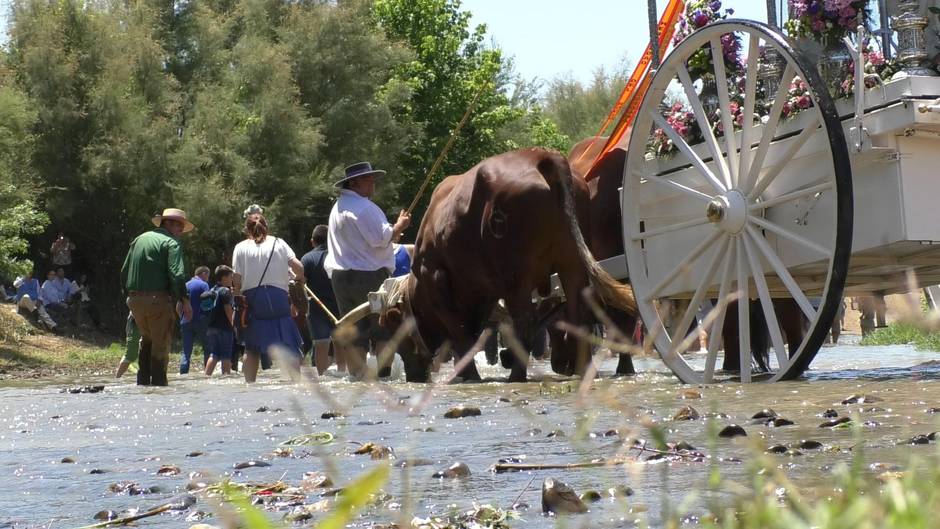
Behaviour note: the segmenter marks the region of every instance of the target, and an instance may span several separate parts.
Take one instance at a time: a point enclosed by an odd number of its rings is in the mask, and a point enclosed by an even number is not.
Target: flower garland
[[[858,17],[861,13],[864,19],[867,15],[866,6],[866,0],[788,0],[790,19],[783,24],[789,36],[801,38],[812,38],[825,46],[831,43],[839,42],[848,32],[854,29],[858,22]]]

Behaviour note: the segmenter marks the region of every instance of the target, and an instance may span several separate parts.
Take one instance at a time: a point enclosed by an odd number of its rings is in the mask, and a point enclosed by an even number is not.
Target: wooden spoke
[[[668,285],[672,283],[681,272],[691,266],[692,262],[699,258],[724,232],[715,229],[712,235],[707,238],[703,241],[684,258],[679,261],[675,268],[668,273],[660,282],[651,289],[650,294],[646,297],[646,301],[650,301],[655,298],[659,297],[659,295]]]
[[[656,125],[662,129],[673,142],[678,149],[690,160],[692,164],[714,189],[719,195],[727,190],[723,185],[706,165],[698,155],[678,133],[667,122],[658,110],[651,110],[650,113]]]
[[[740,189],[749,189],[749,173],[751,150],[751,137],[753,133],[754,125],[753,117],[756,97],[756,93],[759,38],[755,35],[750,35],[745,80],[745,97],[742,112],[743,119],[742,126],[742,134],[739,167],[739,181],[738,185]]]
[[[750,216],[749,220],[760,227],[807,248],[811,249],[827,258],[831,256],[831,252],[822,246],[812,241],[801,236],[786,230],[782,227],[766,219],[755,216]]]
[[[725,189],[731,189],[732,185],[728,165],[720,148],[715,137],[711,122],[704,110],[702,103],[698,95],[695,91],[695,87],[685,66],[681,63],[678,67],[678,77],[689,101],[705,142],[722,178]]]
[[[779,324],[764,274],[764,270],[759,256],[752,247],[749,239],[749,235],[745,233],[744,242],[748,255],[750,264],[769,333],[777,359],[778,367],[781,368],[786,365],[788,358]]]
[[[706,202],[709,202],[714,198],[702,192],[668,179],[657,176],[646,176],[645,180],[673,188],[689,196]]]
[[[713,383],[715,366],[717,361],[717,351],[722,339],[722,331],[728,307],[728,298],[732,279],[737,245],[729,241],[728,253],[725,260],[723,273],[715,310],[720,311],[711,326],[708,337],[707,355],[703,377],[705,383]]]
[[[737,185],[739,172],[737,163],[738,159],[736,141],[733,124],[733,119],[730,113],[730,100],[728,92],[727,77],[720,36],[710,39],[713,68],[718,92],[720,115],[728,156],[728,164],[731,177],[732,186]]]
[[[789,202],[807,196],[822,192],[833,187],[833,182],[824,182],[812,186],[788,193],[779,196],[768,200],[754,203],[748,206],[748,211],[757,211],[762,210],[784,203]]]
[[[807,298],[779,258],[763,237],[756,232],[753,227],[749,225],[745,227],[746,232],[750,235],[760,251],[771,266],[778,277],[784,284],[791,296],[797,303],[810,321],[814,321],[816,316],[816,312]]]
[[[739,335],[739,363],[741,381],[745,383],[751,382],[751,352],[748,281],[749,268],[747,262],[746,251],[741,236],[737,240],[737,272]]]
[[[677,339],[674,335],[672,338],[672,344],[668,354],[671,355],[684,352],[684,350],[678,350],[679,347],[688,348],[685,345],[688,341],[687,331],[693,319],[704,299],[715,275],[720,265],[721,260],[725,255],[731,237],[727,237],[722,242],[713,256],[709,264],[705,274],[695,291],[675,331],[683,338]],[[699,326],[696,326],[694,333],[698,333]]]
[[[748,200],[751,201],[760,196],[779,174],[788,161],[792,160],[798,151],[806,142],[816,132],[820,125],[819,116],[815,115],[811,123],[804,128],[797,137],[793,139],[784,154],[780,159],[781,161],[775,165],[765,174],[760,179],[748,193]]]
[[[633,237],[633,240],[643,240],[651,237],[685,229],[709,223],[707,217],[703,217],[694,219],[687,221],[645,231]]]
[[[748,185],[752,182],[757,182],[771,142],[774,136],[781,117],[783,106],[788,98],[789,86],[795,74],[794,68],[788,63],[781,79],[781,83],[778,89],[770,112],[768,121],[764,126],[760,143],[749,168],[747,179]],[[747,191],[748,187],[741,187]]]

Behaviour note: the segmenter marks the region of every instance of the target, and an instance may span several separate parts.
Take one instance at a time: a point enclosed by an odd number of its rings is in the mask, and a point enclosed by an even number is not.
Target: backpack
[[[218,286],[214,286],[208,291],[201,295],[200,309],[203,314],[208,314],[217,307],[219,295]]]

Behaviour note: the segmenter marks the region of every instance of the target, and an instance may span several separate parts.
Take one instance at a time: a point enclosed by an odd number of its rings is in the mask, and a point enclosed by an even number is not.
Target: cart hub
[[[730,190],[725,194],[717,197],[710,201],[706,208],[705,214],[709,221],[717,225],[723,230],[732,234],[736,234],[742,231],[746,225],[747,211],[747,204],[746,197],[740,192],[736,190]]]

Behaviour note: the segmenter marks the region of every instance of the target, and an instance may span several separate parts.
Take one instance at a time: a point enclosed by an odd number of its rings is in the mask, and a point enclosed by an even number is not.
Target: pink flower
[[[810,107],[811,105],[811,98],[807,95],[803,94],[800,98],[799,97],[798,104],[801,109],[805,109]]]

